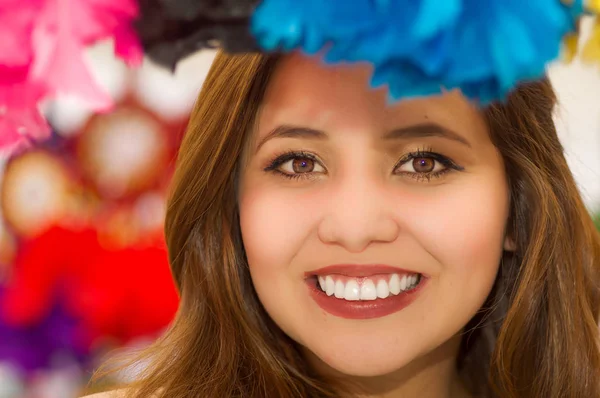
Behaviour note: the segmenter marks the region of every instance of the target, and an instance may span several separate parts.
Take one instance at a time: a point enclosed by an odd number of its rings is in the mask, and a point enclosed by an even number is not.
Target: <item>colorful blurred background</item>
[[[166,191],[173,169],[173,162],[192,107],[215,53],[206,50],[182,61],[174,74],[145,60],[141,68],[132,71],[114,57],[113,43],[105,42],[90,48],[87,57],[93,74],[118,104],[112,113],[96,115],[74,98],[62,97],[44,106],[53,131],[50,139],[10,157],[0,155],[0,338],[0,398],[66,398],[79,396],[102,357],[115,348],[140,347],[157,336],[171,321],[177,308],[178,298],[170,275],[162,229]]]
[[[213,51],[203,51],[183,61],[173,74],[146,61],[140,69],[133,71],[114,58],[112,43],[102,43],[90,49],[88,59],[95,76],[118,104],[114,112],[107,114],[94,114],[74,98],[64,97],[46,105],[45,112],[54,128],[51,139],[10,157],[0,155],[0,357],[0,398],[65,398],[79,396],[102,357],[115,348],[143,346],[160,334],[173,318],[179,302],[169,272],[162,231],[166,192],[173,169],[173,162],[192,106],[214,56]],[[560,105],[556,111],[556,122],[572,168],[590,211],[600,213],[600,73],[575,61],[572,65],[556,65],[549,72],[559,95]]]

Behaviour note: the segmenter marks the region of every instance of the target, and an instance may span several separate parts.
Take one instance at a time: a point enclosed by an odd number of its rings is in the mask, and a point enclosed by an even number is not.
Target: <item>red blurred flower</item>
[[[178,305],[178,296],[170,274],[165,247],[160,241],[153,245],[111,250],[106,249],[100,244],[97,231],[92,228],[73,230],[56,227],[23,245],[17,256],[14,277],[7,287],[5,298],[0,307],[5,321],[16,326],[34,325],[46,318],[57,301],[61,302],[70,314],[79,320],[81,341],[77,343],[90,347],[104,339],[114,340],[123,343],[138,337],[154,335],[168,325],[173,318]]]

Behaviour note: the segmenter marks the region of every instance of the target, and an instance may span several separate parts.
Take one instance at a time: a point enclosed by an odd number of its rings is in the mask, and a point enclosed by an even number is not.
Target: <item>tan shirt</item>
[[[90,395],[80,398],[122,398],[124,395],[124,390],[112,390],[114,391],[103,392]]]

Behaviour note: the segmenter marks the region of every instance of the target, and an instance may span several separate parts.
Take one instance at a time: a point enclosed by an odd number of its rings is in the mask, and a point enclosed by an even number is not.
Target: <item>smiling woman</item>
[[[181,295],[181,307],[172,328],[136,360],[150,364],[126,393],[130,397],[328,397],[582,397],[599,396],[600,353],[597,327],[600,299],[600,239],[586,210],[564,158],[552,120],[555,97],[547,80],[522,85],[506,102],[480,109],[457,91],[388,105],[386,89],[368,89],[368,65],[328,67],[298,54],[283,57],[256,55],[230,56],[220,54],[207,79],[180,152],[166,224],[172,271]]]
[[[385,375],[391,380],[406,380],[396,388],[406,396],[427,395],[438,397],[461,389],[455,363],[464,327],[483,305],[495,280],[503,249],[512,247],[504,231],[509,211],[509,190],[502,157],[490,139],[483,115],[457,92],[386,106],[386,90],[371,91],[366,83],[369,70],[365,67],[347,67],[326,69],[311,59],[293,56],[283,60],[269,82],[251,141],[259,141],[255,151],[251,143],[239,179],[238,197],[241,233],[254,288],[265,310],[283,332],[300,345],[304,357],[323,373],[337,376],[371,377]],[[407,377],[416,363],[421,367],[418,375]],[[303,127],[282,129],[281,124]]]

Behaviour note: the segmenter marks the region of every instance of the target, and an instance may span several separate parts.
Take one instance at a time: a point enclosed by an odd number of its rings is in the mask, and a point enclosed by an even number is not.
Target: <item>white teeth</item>
[[[401,288],[400,282],[400,278],[398,274],[393,274],[389,282],[389,292],[395,295],[398,295],[402,289]]]
[[[318,283],[321,289],[329,296],[334,296],[339,299],[344,299],[349,301],[368,300],[384,299],[393,295],[397,295],[402,292],[411,290],[417,286],[421,279],[420,274],[406,275],[392,274],[389,280],[378,278],[376,285],[373,279],[367,278],[349,278],[346,282],[331,275],[325,276],[318,276]]]
[[[377,294],[375,286],[372,280],[366,279],[368,280],[364,281],[360,288],[360,299],[363,300],[374,300],[377,298]]]
[[[356,301],[360,299],[360,289],[358,284],[356,280],[350,279],[346,284],[344,294],[344,299],[350,301]]]
[[[344,284],[341,280],[337,280],[335,284],[335,289],[334,294],[336,298],[338,298],[343,299],[345,294],[345,288]]]
[[[383,280],[379,280],[379,281],[376,288],[377,296],[378,297],[383,299],[388,297],[390,293],[388,284]]]
[[[328,296],[329,296],[333,295],[335,288],[335,283],[332,277],[331,276],[327,276],[325,280],[326,287],[325,291]]]
[[[323,276],[319,276],[318,279],[319,285],[321,289],[321,290],[325,291],[326,289],[326,285],[325,278]]]
[[[419,283],[421,279],[420,275],[415,275],[414,274],[413,279],[414,277],[413,288],[417,286]]]
[[[409,283],[408,279],[410,278],[406,275],[404,275],[401,279],[400,284],[400,288],[402,291],[406,290],[407,287]]]

